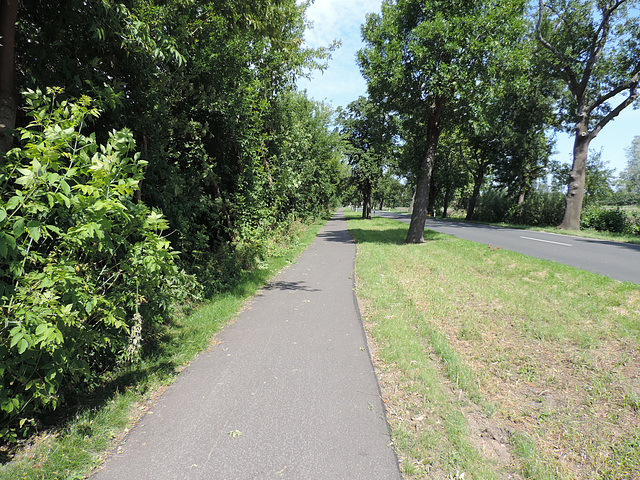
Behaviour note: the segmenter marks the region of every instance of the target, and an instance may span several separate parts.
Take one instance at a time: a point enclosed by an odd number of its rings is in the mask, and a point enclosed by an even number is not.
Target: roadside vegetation
[[[509,478],[555,479],[635,479],[640,468],[640,385],[638,381],[640,334],[640,287],[542,260],[428,231],[423,245],[405,245],[407,225],[379,218],[365,221],[350,213],[349,227],[359,245],[356,265],[357,291],[397,448],[406,478],[504,479]]]
[[[37,0],[0,3],[0,246],[0,443],[19,444],[52,425],[51,419],[106,386],[112,374],[162,354],[176,310],[233,290],[245,275],[260,269],[297,226],[322,216],[339,203],[338,193],[347,173],[341,162],[339,135],[330,128],[332,110],[296,91],[295,78],[320,67],[332,48],[310,50],[303,46],[306,7],[292,0],[252,2],[88,2],[72,0],[61,5]]]
[[[72,402],[48,417],[41,419],[41,432],[21,444],[5,445],[0,451],[0,459],[4,464],[8,459],[13,460],[0,467],[0,480],[37,479],[83,479],[98,465],[115,442],[126,434],[134,422],[146,411],[147,407],[199,352],[205,350],[215,343],[215,334],[234,318],[244,304],[269,278],[294,261],[313,240],[325,221],[321,219],[315,223],[296,223],[280,241],[272,245],[272,255],[256,269],[239,277],[234,287],[202,304],[184,305],[183,309],[176,312],[169,325],[156,340],[161,347],[137,362],[104,374],[100,380],[99,387]]]
[[[640,135],[627,150],[628,166],[617,178],[587,145],[623,109],[640,102],[639,25],[638,0],[477,1],[470,3],[405,0],[385,0],[381,13],[369,15],[361,30],[365,46],[357,60],[369,89],[340,112],[298,90],[297,80],[325,67],[339,41],[314,50],[304,44],[309,3],[292,0],[199,0],[120,0],[48,2],[43,0],[0,1],[0,359],[0,439],[5,463],[23,446],[63,437],[77,425],[78,438],[99,438],[93,423],[105,411],[82,402],[119,392],[154,391],[137,380],[150,376],[162,383],[181,361],[171,355],[204,343],[228,314],[217,311],[199,340],[191,339],[183,311],[203,302],[223,300],[277,256],[300,228],[341,204],[362,204],[364,218],[382,207],[411,206],[415,216],[407,242],[421,242],[426,215],[447,215],[450,209],[464,210],[467,219],[591,229],[639,236],[640,214],[619,208],[640,205]],[[551,163],[554,129],[573,129],[579,150],[572,167]],[[50,454],[76,458],[61,446],[52,446]],[[118,395],[115,410],[126,412],[130,404]],[[77,471],[62,460],[59,472]],[[33,461],[34,466],[54,458],[48,454]],[[583,298],[577,279],[575,298]]]

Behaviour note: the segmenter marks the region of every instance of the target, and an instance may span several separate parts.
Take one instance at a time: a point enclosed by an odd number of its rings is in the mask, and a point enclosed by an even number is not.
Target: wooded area
[[[341,202],[362,205],[365,218],[376,208],[414,205],[407,242],[422,242],[426,215],[446,214],[451,205],[469,218],[579,228],[581,205],[596,205],[603,197],[621,204],[640,202],[637,140],[628,150],[629,165],[614,193],[607,170],[596,155],[587,160],[588,143],[624,108],[637,103],[640,68],[639,0],[517,2],[384,0],[381,14],[370,14],[361,32],[366,45],[357,57],[369,93],[337,112],[297,91],[296,80],[322,67],[337,44],[313,50],[304,46],[307,3],[285,0],[234,1],[68,0],[61,2],[0,0],[0,299],[3,318],[0,346],[0,438],[10,442],[34,431],[40,414],[56,409],[68,397],[96,386],[103,374],[153,351],[175,302],[190,303],[231,287],[240,273],[255,269],[294,224],[321,216]],[[551,164],[552,129],[567,128],[576,134],[573,168]],[[603,210],[588,227],[613,214]],[[544,188],[550,174],[557,186]]]
[[[3,36],[15,24],[15,70],[8,70],[10,42],[2,43],[3,124],[14,128],[13,145],[0,164],[0,293],[3,319],[0,358],[1,437],[8,441],[33,430],[38,414],[56,408],[68,397],[93,386],[101,373],[151,351],[174,302],[188,302],[230,287],[241,272],[253,269],[270,251],[274,238],[285,236],[291,224],[320,216],[337,203],[337,191],[345,173],[340,161],[338,136],[330,127],[332,111],[295,90],[295,79],[318,67],[330,51],[304,49],[305,7],[292,0],[245,2],[201,2],[23,1],[2,0]]]

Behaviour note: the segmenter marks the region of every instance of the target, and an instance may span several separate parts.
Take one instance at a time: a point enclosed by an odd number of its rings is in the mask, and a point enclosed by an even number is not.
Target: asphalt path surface
[[[640,245],[583,238],[553,233],[513,229],[480,224],[428,218],[424,228],[443,233],[453,235],[460,238],[494,246],[543,259],[550,260],[604,275],[619,280],[640,284]],[[386,212],[376,212],[374,215],[410,223],[410,215]]]
[[[354,294],[353,269],[356,249],[340,211],[323,228],[314,242],[294,264],[283,270],[218,337],[220,343],[196,358],[134,427],[103,469],[93,476],[92,480],[123,479],[210,479],[221,480],[262,479],[381,479],[390,480],[401,479],[376,378]]]

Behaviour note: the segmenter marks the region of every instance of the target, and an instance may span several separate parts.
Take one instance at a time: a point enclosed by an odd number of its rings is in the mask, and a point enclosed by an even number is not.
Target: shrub
[[[593,229],[599,231],[607,231],[613,233],[624,233],[627,229],[628,220],[624,211],[618,208],[616,209],[609,209],[601,207],[592,207],[582,211],[580,226],[585,229]]]
[[[523,204],[512,206],[507,215],[506,222],[535,226],[544,226],[557,225],[561,222],[565,204],[564,196],[560,193],[542,192],[533,192],[526,196]]]
[[[515,204],[506,193],[498,191],[488,191],[480,197],[474,218],[488,222],[503,222],[535,226],[557,225],[561,222],[564,206],[564,197],[561,193],[539,192],[533,192],[526,196],[523,205]]]
[[[510,201],[504,192],[489,190],[479,197],[474,213],[474,219],[487,222],[504,222],[510,207]]]
[[[119,363],[132,360],[138,354],[142,337],[158,328],[176,295],[187,295],[185,285],[193,281],[178,270],[169,242],[159,235],[168,225],[162,215],[133,200],[145,163],[137,154],[129,156],[135,145],[130,130],[113,131],[105,145],[99,145],[93,136],[81,133],[87,118],[99,116],[87,96],[73,102],[55,100],[62,91],[49,88],[47,96],[38,91],[27,91],[25,100],[33,120],[26,128],[19,130],[21,146],[10,151],[0,169],[0,249],[0,307],[2,311],[0,347],[0,439],[7,441],[29,432],[39,414],[54,409],[64,401],[65,392],[86,385],[99,374]]]
[[[636,212],[631,212],[627,218],[626,234],[627,233],[634,235],[640,236],[640,213]]]

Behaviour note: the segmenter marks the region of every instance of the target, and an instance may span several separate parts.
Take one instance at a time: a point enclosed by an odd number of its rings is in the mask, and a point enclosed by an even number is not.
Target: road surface
[[[174,480],[178,479],[219,480],[287,479],[324,480],[400,480],[401,476],[391,439],[384,408],[354,294],[353,271],[356,249],[340,211],[323,228],[313,243],[294,264],[282,271],[219,336],[220,343],[198,357],[179,377],[131,431],[123,444],[92,479]]]

